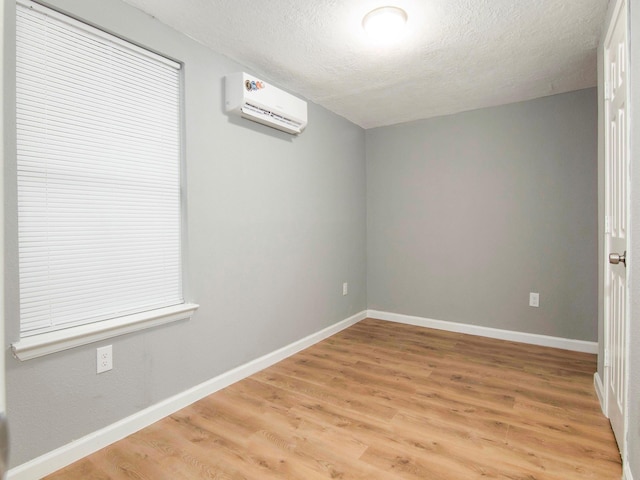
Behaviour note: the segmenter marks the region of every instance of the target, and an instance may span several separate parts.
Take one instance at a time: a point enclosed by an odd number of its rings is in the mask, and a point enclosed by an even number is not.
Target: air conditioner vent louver
[[[292,120],[287,118],[283,116],[260,107],[249,103],[246,103],[242,108],[248,112],[252,112],[263,116],[272,118],[276,121],[300,130],[304,123]]]
[[[226,102],[226,111],[237,114],[244,118],[293,134],[300,134],[307,125],[307,106],[306,102],[277,88],[243,72],[225,76]]]

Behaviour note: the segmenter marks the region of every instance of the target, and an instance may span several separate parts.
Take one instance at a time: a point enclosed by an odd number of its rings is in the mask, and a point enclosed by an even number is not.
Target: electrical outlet
[[[534,307],[539,307],[539,293],[530,292],[529,301],[529,306]]]
[[[97,348],[97,374],[99,374],[111,370],[113,367],[112,344],[104,347]]]
[[[346,282],[344,283],[343,284],[342,292],[343,296],[344,296],[348,294],[348,283]]]

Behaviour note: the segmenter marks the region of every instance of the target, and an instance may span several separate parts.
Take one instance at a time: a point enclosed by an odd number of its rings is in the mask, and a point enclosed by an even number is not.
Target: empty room
[[[640,64],[640,7],[633,0],[447,0],[314,0],[0,0],[2,91],[2,312],[4,352],[0,369],[0,477],[12,480],[345,479],[640,480],[640,268],[633,245],[640,244],[640,191],[634,178],[640,168]]]

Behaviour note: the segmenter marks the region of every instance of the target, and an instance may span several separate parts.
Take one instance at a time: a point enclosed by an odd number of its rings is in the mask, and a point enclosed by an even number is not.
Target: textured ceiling
[[[387,125],[544,96],[594,86],[596,82],[596,48],[608,0],[396,0],[388,2],[373,0],[124,0],[201,43],[247,66],[248,71],[274,84],[317,103],[365,128]],[[383,48],[370,45],[361,27],[362,17],[371,9],[391,3],[406,10],[409,16],[405,39],[392,47]]]

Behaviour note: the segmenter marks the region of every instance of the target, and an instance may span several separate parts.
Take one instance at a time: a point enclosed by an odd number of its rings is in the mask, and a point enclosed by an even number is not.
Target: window
[[[181,65],[35,3],[19,0],[17,5],[16,64],[17,161],[21,340],[12,347],[19,358],[31,358],[30,345],[49,344],[48,350],[35,356],[122,333],[152,324],[188,317],[197,306],[185,303],[182,290],[181,119]],[[79,341],[70,345],[68,337],[79,337]],[[49,345],[54,337],[57,347]]]

